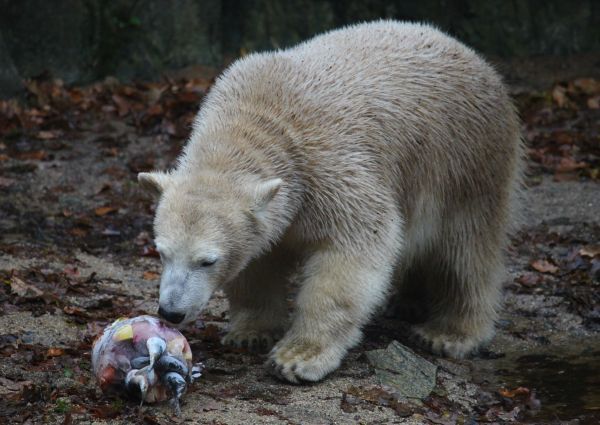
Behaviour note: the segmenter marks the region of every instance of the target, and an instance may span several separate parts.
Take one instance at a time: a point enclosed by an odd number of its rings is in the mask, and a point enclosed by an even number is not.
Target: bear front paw
[[[241,329],[237,330],[233,329],[222,338],[221,343],[224,345],[240,348],[246,348],[253,352],[265,353],[269,351],[280,334],[278,331],[258,330]]]
[[[324,347],[317,343],[313,343],[305,341],[301,341],[293,340],[284,340],[277,344],[271,352],[266,365],[270,372],[280,379],[297,384],[304,382],[315,382],[321,380],[328,374],[340,366],[343,353],[333,347]]]

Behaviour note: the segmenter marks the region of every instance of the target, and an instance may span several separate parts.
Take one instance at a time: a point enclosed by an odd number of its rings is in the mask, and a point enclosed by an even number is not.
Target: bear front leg
[[[361,336],[361,329],[378,305],[382,302],[389,284],[393,262],[392,255],[380,254],[381,250],[361,250],[359,254],[331,249],[316,252],[305,264],[302,286],[297,299],[296,314],[290,329],[271,351],[268,366],[277,377],[295,383],[320,380],[339,366],[348,349],[357,344]],[[375,252],[380,258],[366,254]]]
[[[230,306],[230,322],[229,331],[222,341],[223,345],[230,345],[249,349],[253,351],[267,352],[283,333],[288,314],[286,298],[287,290],[287,280],[292,262],[289,255],[283,252],[270,253],[263,257],[252,262],[236,279],[225,286],[225,290]]]

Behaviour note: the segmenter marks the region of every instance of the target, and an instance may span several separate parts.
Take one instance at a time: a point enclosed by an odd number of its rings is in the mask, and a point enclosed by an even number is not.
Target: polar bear
[[[415,334],[435,353],[457,357],[469,354],[492,335],[503,279],[503,254],[520,179],[523,150],[517,114],[498,74],[472,50],[429,25],[380,20],[331,31],[287,50],[252,54],[232,64],[216,81],[197,115],[192,134],[174,170],[139,174],[139,183],[159,196],[155,219],[155,241],[163,262],[159,302],[161,315],[172,323],[193,322],[217,287],[224,290],[230,302],[230,330],[222,342],[256,349],[267,348],[283,335],[270,351],[268,362],[279,377],[291,382],[318,381],[337,368],[348,350],[359,342],[362,328],[395,286],[409,293],[411,286],[426,292],[428,319],[415,327]],[[294,313],[288,323],[287,280],[293,273],[299,281]]]

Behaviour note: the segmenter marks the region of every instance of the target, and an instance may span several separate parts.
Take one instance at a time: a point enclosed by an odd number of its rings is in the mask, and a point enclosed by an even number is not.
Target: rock
[[[436,384],[437,366],[416,354],[411,350],[396,341],[392,341],[386,349],[375,350],[365,353],[370,364],[375,368],[375,372],[380,384],[391,387],[404,397],[422,399],[428,396],[432,391]]]

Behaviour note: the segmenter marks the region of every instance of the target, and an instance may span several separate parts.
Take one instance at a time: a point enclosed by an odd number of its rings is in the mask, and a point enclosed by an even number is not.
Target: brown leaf
[[[118,211],[118,207],[112,206],[103,206],[105,207],[100,207],[95,209],[95,212],[96,216],[104,216],[111,213]]]
[[[531,287],[535,286],[540,283],[543,279],[539,274],[531,273],[525,273],[515,280],[522,285],[527,287]]]
[[[87,230],[81,227],[76,227],[68,231],[70,234],[76,237],[83,237],[87,236],[88,233]]]
[[[531,267],[534,269],[539,272],[546,273],[556,274],[559,270],[557,266],[546,260],[536,260],[531,263]]]
[[[146,280],[157,280],[160,276],[160,274],[154,271],[145,271],[143,274],[143,279]]]
[[[44,292],[32,285],[26,283],[22,280],[16,276],[12,276],[10,281],[11,291],[21,297],[32,299],[39,298],[43,296]]]
[[[0,154],[0,161],[7,161],[9,158],[10,157],[4,154]]]
[[[587,107],[590,109],[600,109],[600,95],[596,95],[598,96],[595,96],[588,98],[587,103]]]
[[[85,309],[79,307],[73,306],[66,306],[62,309],[65,313],[65,314],[82,317],[88,317],[88,315]]]
[[[36,136],[38,139],[47,140],[55,139],[61,136],[61,132],[60,132],[56,130],[52,131],[46,130],[42,130],[37,133]]]
[[[503,389],[505,388],[498,390],[499,393],[502,397],[511,398],[526,396],[530,395],[530,391],[528,388],[524,387],[518,387],[513,390]]]
[[[597,256],[600,256],[600,245],[585,245],[587,246],[583,246],[579,251],[579,254],[586,257],[593,258]]]
[[[55,347],[51,347],[53,348],[49,348],[46,353],[47,357],[57,357],[61,356],[65,354],[65,352],[63,349]]]
[[[573,81],[573,86],[580,90],[582,92],[587,95],[592,95],[600,93],[600,82],[592,78],[580,78]]]
[[[149,116],[155,116],[163,114],[164,111],[163,110],[162,106],[159,104],[154,104],[149,108],[147,109],[146,114]]]
[[[121,118],[122,117],[126,115],[130,112],[131,108],[131,106],[129,102],[123,97],[116,94],[115,93],[112,97],[112,98],[118,109],[118,114]]]
[[[16,181],[15,179],[8,178],[0,176],[0,188],[7,188],[13,185]]]
[[[576,173],[555,173],[552,179],[556,182],[576,181],[580,178],[579,177]]]
[[[45,160],[48,156],[47,152],[46,152],[42,150],[40,150],[36,151],[24,152],[17,155],[17,158],[23,160]]]
[[[588,167],[589,165],[584,162],[576,162],[573,158],[569,157],[563,157],[558,164],[555,169],[557,173],[565,173],[569,172]]]
[[[570,103],[567,96],[567,90],[564,86],[556,85],[552,91],[552,97],[555,103],[561,108],[565,107]]]
[[[63,271],[67,276],[72,277],[79,277],[80,275],[80,273],[77,267],[75,266],[68,266],[64,268]]]
[[[22,391],[24,387],[31,385],[33,383],[30,381],[14,381],[0,376],[0,395],[4,395]]]
[[[144,246],[142,251],[141,256],[157,258],[160,258],[160,255],[158,251],[152,246],[147,246]]]

